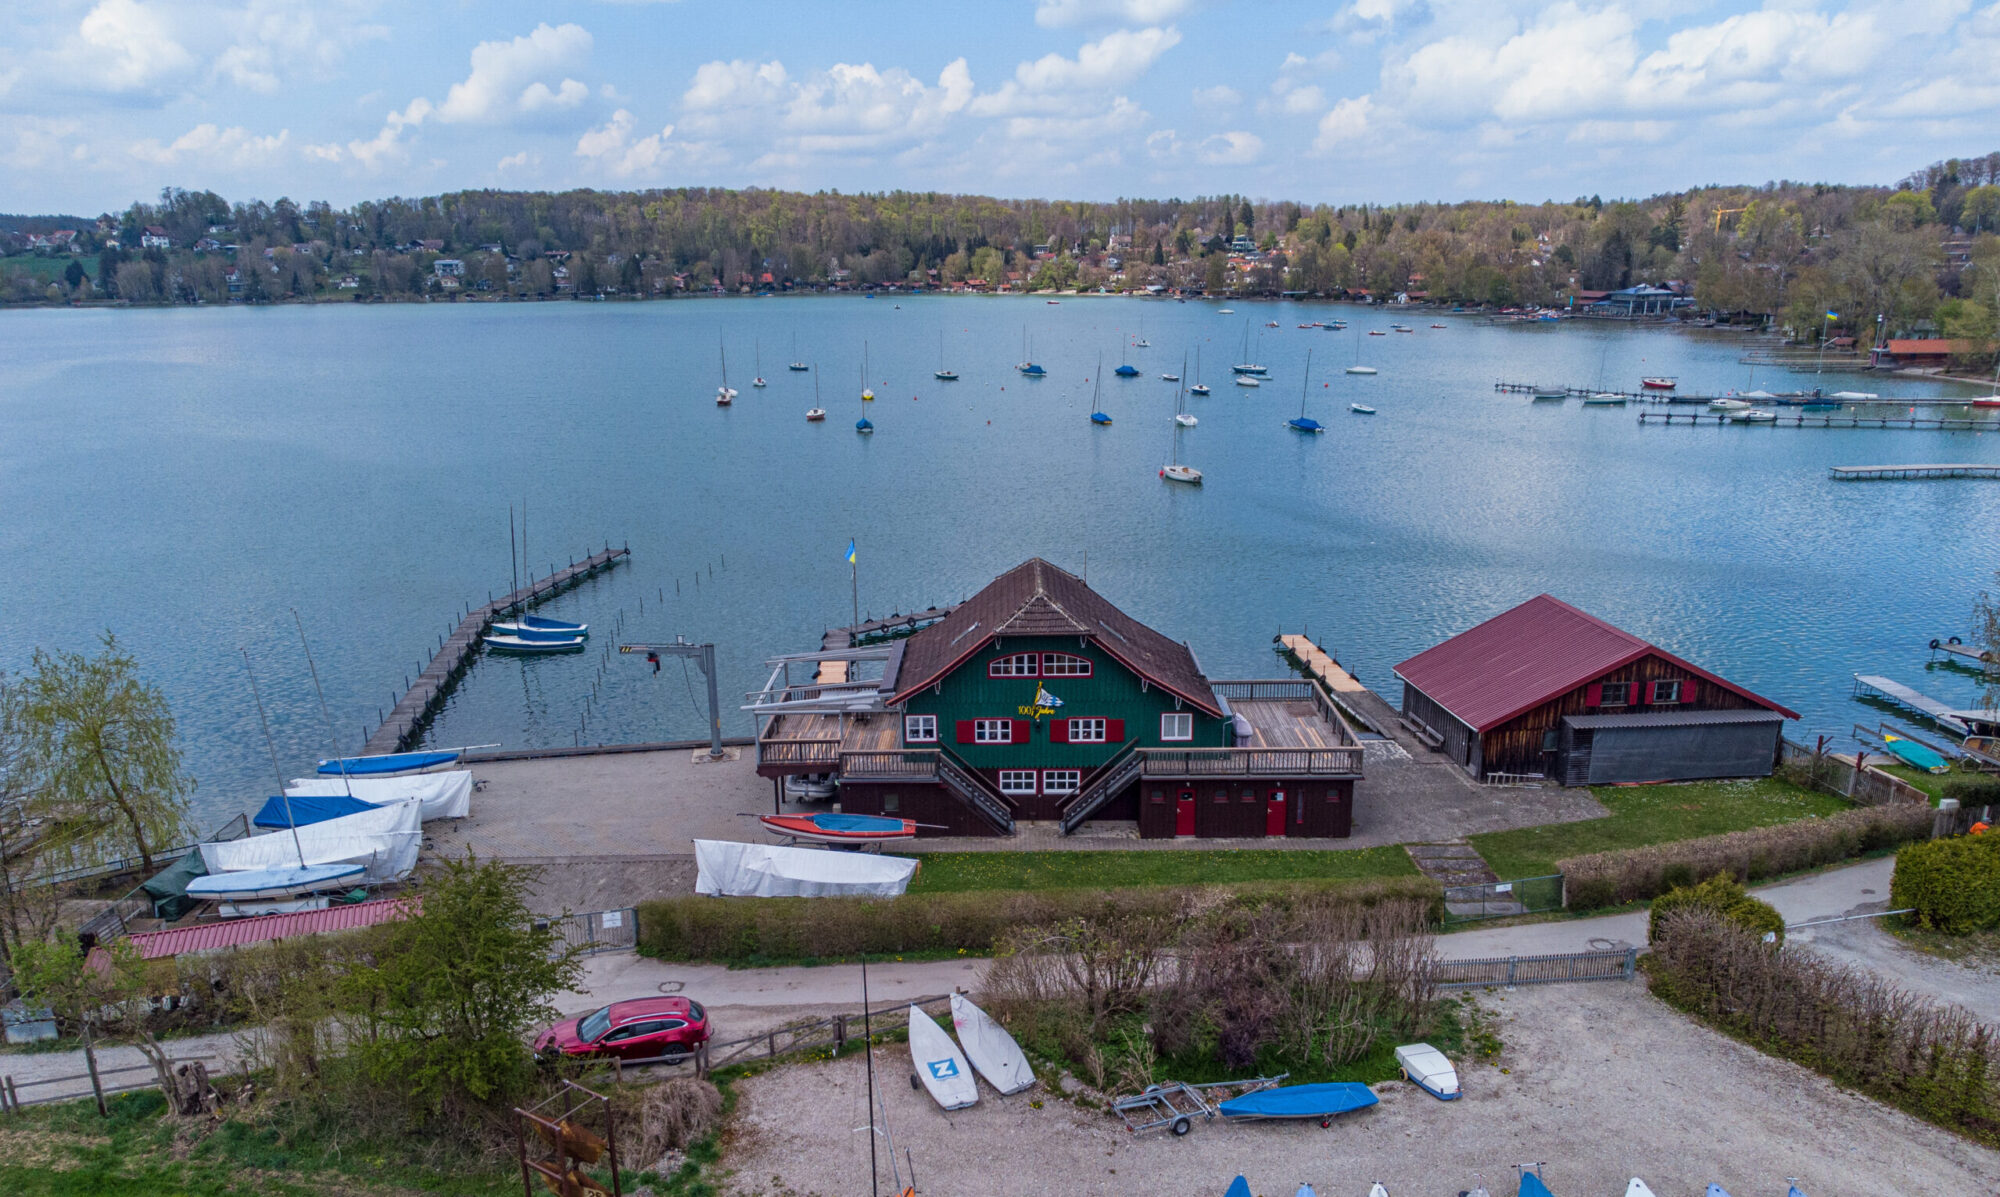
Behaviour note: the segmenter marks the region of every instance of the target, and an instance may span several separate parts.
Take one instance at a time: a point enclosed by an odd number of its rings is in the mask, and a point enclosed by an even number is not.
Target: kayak
[[[915,822],[904,819],[870,815],[828,812],[812,814],[760,816],[759,821],[767,831],[779,837],[825,843],[874,843],[912,839],[916,832]]]
[[[1226,1118],[1241,1120],[1256,1119],[1319,1120],[1323,1126],[1330,1125],[1332,1117],[1378,1104],[1379,1099],[1367,1085],[1356,1083],[1322,1083],[1279,1087],[1257,1091],[1218,1103],[1217,1110]]]
[[[1882,737],[1887,751],[1912,767],[1934,774],[1943,774],[1950,771],[1950,763],[1941,755],[1920,743],[1886,732]]]
[[[432,768],[457,761],[461,755],[457,752],[411,752],[405,753],[323,760],[318,763],[317,773],[324,775],[343,775],[358,776],[392,774]]]

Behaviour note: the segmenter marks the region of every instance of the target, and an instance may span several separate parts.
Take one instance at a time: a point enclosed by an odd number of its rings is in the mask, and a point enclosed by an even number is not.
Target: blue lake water
[[[1852,672],[1882,673],[1952,702],[1972,702],[1976,680],[1926,663],[1929,638],[1966,632],[1972,599],[2000,567],[2000,484],[1977,481],[1834,483],[1830,464],[2000,460],[1997,434],[1639,426],[1635,408],[1586,408],[1494,393],[1496,378],[1635,388],[1642,374],[1677,374],[1685,391],[1811,386],[1936,395],[1943,385],[1830,374],[1818,380],[1740,365],[1740,336],[1601,326],[1526,327],[1328,304],[1213,304],[1109,299],[799,298],[641,303],[7,312],[0,333],[0,669],[20,670],[36,646],[82,649],[113,628],[174,702],[206,823],[255,806],[274,783],[238,649],[255,662],[287,777],[330,750],[290,612],[310,635],[341,751],[353,751],[464,608],[509,588],[508,505],[528,505],[528,549],[538,574],[608,540],[631,543],[632,561],[544,609],[594,624],[593,650],[566,658],[480,660],[436,723],[432,743],[538,745],[701,736],[700,677],[601,652],[617,638],[715,640],[730,734],[751,731],[735,702],[764,679],[766,655],[815,648],[823,628],[849,622],[848,539],[857,539],[864,615],[954,601],[1031,554],[1078,571],[1131,614],[1191,643],[1211,677],[1276,676],[1271,636],[1304,628],[1395,702],[1394,662],[1534,594],[1549,591],[1802,712],[1796,739],[1880,718],[1849,697]],[[1193,400],[1181,457],[1208,478],[1198,491],[1157,478],[1171,451],[1174,386],[1158,379],[1197,351],[1213,396]],[[1229,385],[1246,335],[1272,377],[1255,391]],[[1337,317],[1363,332],[1402,318],[1418,332],[1376,338],[1293,327]],[[726,411],[712,404],[723,344],[740,398]],[[1144,333],[1152,348],[1123,350],[1143,376],[1112,377],[1125,343]],[[1306,412],[1329,427],[1318,437],[1293,432],[1304,382]],[[1024,333],[1049,377],[1020,378]],[[935,382],[941,335],[958,383]],[[876,402],[860,402],[864,343]],[[1357,355],[1380,374],[1346,376]]]

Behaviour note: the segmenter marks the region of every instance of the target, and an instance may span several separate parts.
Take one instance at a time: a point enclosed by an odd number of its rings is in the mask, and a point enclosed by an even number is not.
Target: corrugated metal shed
[[[1670,710],[1665,711],[1586,716],[1564,716],[1562,721],[1575,727],[1591,729],[1646,727],[1657,727],[1782,722],[1783,716],[1775,710]]]
[[[1794,719],[1798,715],[1549,595],[1543,593],[1395,666],[1394,673],[1479,733],[1486,732],[1521,713],[1648,654],[1654,654],[1758,704]]]
[[[323,910],[268,915],[222,920],[195,926],[134,934],[129,938],[144,960],[225,949],[309,934],[359,929],[404,917],[405,905],[414,905],[418,899],[393,898],[333,906]]]

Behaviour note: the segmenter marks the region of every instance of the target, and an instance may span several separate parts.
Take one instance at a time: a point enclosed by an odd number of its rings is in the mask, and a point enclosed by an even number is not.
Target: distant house
[[[465,269],[463,260],[439,258],[433,262],[433,274],[440,279],[462,277]]]
[[[1603,308],[1610,314],[1622,316],[1657,315],[1670,313],[1681,308],[1694,306],[1694,300],[1665,288],[1641,284],[1606,293],[1593,305]]]
[[[145,226],[142,231],[141,246],[146,249],[168,249],[172,247],[172,241],[165,228],[161,226]]]
[[[424,252],[441,253],[446,245],[442,239],[425,239],[417,242],[416,247]]]
[[[1474,778],[1546,777],[1571,785],[1767,776],[1773,770],[1784,720],[1799,718],[1794,712],[1544,593],[1396,665],[1393,672],[1404,684],[1402,715],[1405,724]]]
[[[205,237],[198,239],[192,247],[199,252],[218,252],[223,248],[222,243],[214,237]]]
[[[1950,358],[1975,353],[1976,349],[1971,341],[1957,339],[1932,338],[1928,339],[1892,339],[1872,352],[1872,365],[1903,369],[1922,368],[1942,368],[1948,366]]]
[[[339,289],[346,290],[354,290],[360,288],[360,280],[358,276],[351,274],[342,276],[338,284]]]

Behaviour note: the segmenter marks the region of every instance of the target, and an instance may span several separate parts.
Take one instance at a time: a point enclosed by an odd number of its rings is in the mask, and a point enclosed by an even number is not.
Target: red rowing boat
[[[823,843],[864,844],[913,839],[918,825],[913,820],[871,815],[829,812],[812,814],[759,816],[759,820],[766,830],[782,838]]]

